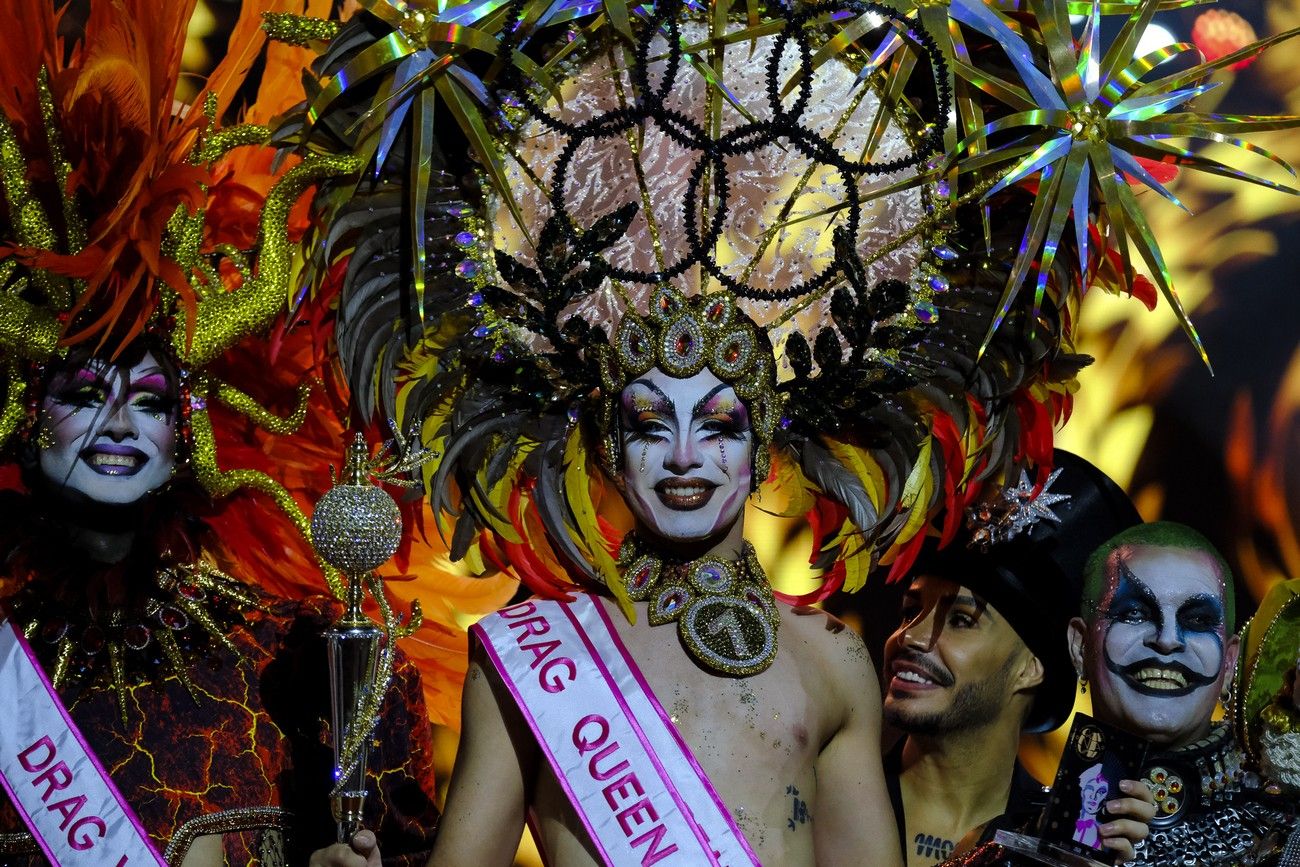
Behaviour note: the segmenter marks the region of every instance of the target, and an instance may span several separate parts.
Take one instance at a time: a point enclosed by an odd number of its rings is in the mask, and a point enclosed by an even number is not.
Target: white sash
[[[565,792],[606,865],[707,864],[725,867],[760,864],[710,783],[636,667],[599,601],[581,594],[571,603],[531,599],[485,618],[472,628],[516,701]]]
[[[54,867],[142,867],[146,865],[166,865],[136,817],[72,721],[25,641],[8,620],[0,621],[0,691],[5,707],[0,712],[0,782],[42,850]]]

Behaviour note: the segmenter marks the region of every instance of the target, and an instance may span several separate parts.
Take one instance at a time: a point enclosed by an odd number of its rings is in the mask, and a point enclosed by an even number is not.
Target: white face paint
[[[55,374],[49,381],[39,423],[53,443],[39,452],[39,468],[43,477],[56,489],[99,504],[132,504],[169,481],[175,462],[175,428],[177,392],[174,380],[151,352],[129,369],[92,359],[82,367]]]
[[[731,388],[706,369],[688,379],[673,378],[656,367],[624,388],[621,397],[622,478],[627,502],[642,531],[662,541],[690,543],[724,540],[737,525],[751,489],[753,434],[747,409]]]
[[[1084,673],[1095,684],[1093,703],[1098,717],[1159,743],[1177,745],[1192,742],[1208,733],[1211,716],[1228,673],[1235,666],[1236,644],[1226,636],[1224,586],[1215,561],[1205,553],[1188,549],[1136,546],[1112,556],[1106,588],[1089,631]]]

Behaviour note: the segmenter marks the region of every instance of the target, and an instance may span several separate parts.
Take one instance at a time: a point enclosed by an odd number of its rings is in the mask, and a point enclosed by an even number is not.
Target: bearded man
[[[905,734],[885,758],[886,777],[894,805],[902,848],[909,865],[935,865],[962,848],[963,838],[977,839],[987,823],[1001,815],[1020,816],[1041,806],[1043,787],[1017,762],[1022,732],[1052,730],[1069,714],[1073,697],[1073,680],[1064,638],[1066,582],[1055,563],[1028,543],[1006,543],[985,553],[959,548],[928,556],[920,563],[902,604],[901,623],[885,645],[885,721]],[[1133,842],[1143,837],[1153,808],[1141,784],[1125,780],[1106,805],[1114,820],[1094,827],[1100,845],[1131,856]]]
[[[1016,760],[1022,733],[1050,731],[1065,721],[1073,706],[1075,680],[1064,633],[1075,610],[1085,559],[1102,539],[1140,520],[1128,497],[1104,473],[1082,458],[1060,449],[1054,452],[1055,469],[1039,491],[1026,474],[997,499],[969,514],[970,535],[941,550],[931,543],[917,561],[901,607],[901,623],[885,643],[885,720],[904,735],[886,755],[885,768],[904,855],[909,865],[934,865],[974,840],[1000,815],[1010,824],[1042,808],[1044,788]],[[1143,789],[1136,789],[1134,798],[1123,792],[1111,792],[1118,816],[1099,836],[1106,846],[1131,855],[1131,842],[1144,836],[1151,809]]]

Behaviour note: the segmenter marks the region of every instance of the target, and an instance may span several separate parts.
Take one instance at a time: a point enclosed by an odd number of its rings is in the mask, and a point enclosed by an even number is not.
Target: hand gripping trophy
[[[317,504],[312,519],[312,539],[317,552],[328,563],[345,574],[347,581],[344,613],[325,631],[330,675],[334,769],[331,799],[340,842],[348,842],[361,827],[361,818],[367,792],[366,776],[368,747],[392,674],[394,641],[414,633],[423,617],[418,602],[412,603],[410,619],[402,625],[383,593],[382,578],[374,571],[396,553],[404,531],[399,505],[377,483],[382,482],[404,486],[410,484],[404,477],[423,462],[425,451],[408,447],[409,441],[394,427],[396,448],[389,443],[372,459],[364,436],[357,432],[347,451],[343,472]],[[378,606],[382,627],[361,610],[367,590]]]

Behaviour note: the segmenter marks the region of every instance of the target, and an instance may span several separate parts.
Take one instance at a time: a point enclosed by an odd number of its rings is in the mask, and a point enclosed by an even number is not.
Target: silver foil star
[[[1034,485],[1023,468],[1018,483],[1003,489],[1000,503],[989,503],[969,509],[967,513],[967,524],[973,531],[969,545],[986,550],[991,544],[999,544],[1010,540],[1044,519],[1059,524],[1062,519],[1051,509],[1053,505],[1071,499],[1071,494],[1052,493],[1050,489],[1063,470],[1059,468],[1051,473],[1038,494],[1034,496]]]
[[[1034,485],[1030,480],[1026,471],[1022,468],[1019,481],[1015,486],[1004,489],[1002,496],[1010,508],[1005,521],[1002,537],[997,541],[1004,541],[1018,535],[1031,527],[1040,520],[1045,519],[1059,524],[1062,519],[1050,508],[1055,504],[1070,499],[1071,495],[1067,494],[1051,493],[1050,488],[1062,472],[1062,468],[1055,469],[1049,476],[1037,496],[1034,496]]]

